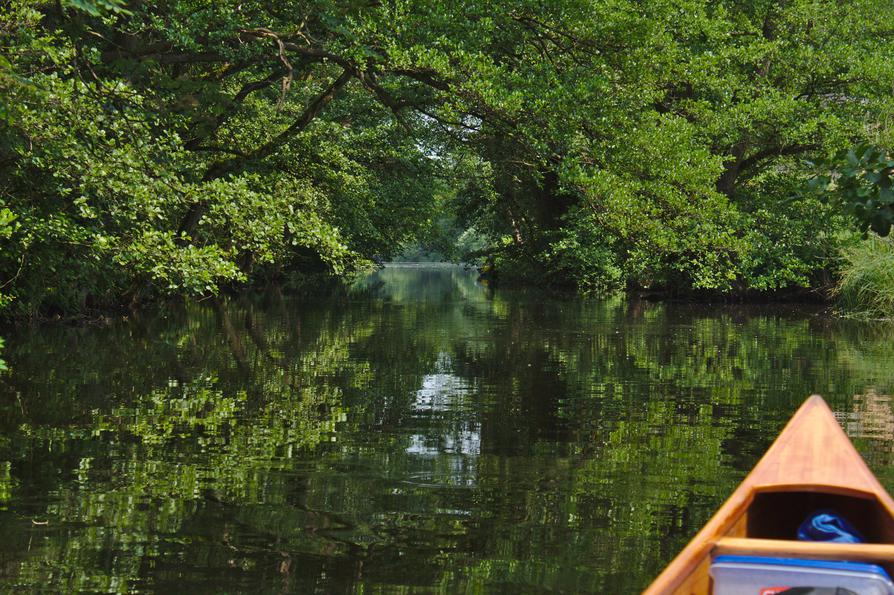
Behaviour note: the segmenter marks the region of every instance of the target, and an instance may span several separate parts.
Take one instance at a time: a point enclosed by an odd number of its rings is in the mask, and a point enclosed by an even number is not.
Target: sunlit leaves
[[[109,13],[115,13],[128,14],[131,12],[126,8],[127,4],[125,0],[63,0],[63,6],[70,7],[84,12],[93,16],[100,16]]]
[[[862,231],[871,230],[884,238],[889,234],[894,223],[894,155],[883,148],[867,144],[862,144],[841,152],[831,162],[824,164],[828,171],[812,179],[807,185],[824,197],[841,204],[854,219]]]

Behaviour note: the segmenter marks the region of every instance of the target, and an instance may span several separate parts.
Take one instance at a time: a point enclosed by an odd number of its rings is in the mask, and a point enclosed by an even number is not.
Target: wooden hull
[[[647,595],[671,594],[704,595],[713,592],[709,570],[712,557],[719,554],[736,554],[864,561],[883,564],[890,572],[894,571],[894,502],[866,465],[821,397],[814,395],[802,405],[761,460],[716,513],[645,591]],[[808,513],[819,508],[834,508],[850,520],[868,541],[863,544],[838,544],[794,541],[797,526]]]

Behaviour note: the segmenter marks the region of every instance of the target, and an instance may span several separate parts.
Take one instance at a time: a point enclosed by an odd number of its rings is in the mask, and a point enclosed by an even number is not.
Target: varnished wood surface
[[[883,518],[878,520],[886,542],[894,542],[894,502],[866,465],[821,397],[813,395],[801,406],[766,453],[734,492],[689,543],[644,592],[648,595],[670,594],[703,595],[710,593],[710,580],[707,575],[713,548],[718,540],[728,536],[743,537],[741,529],[749,507],[757,495],[781,492],[812,492],[856,497],[877,502]]]
[[[716,543],[712,553],[716,555],[742,555],[769,556],[852,561],[881,563],[887,563],[894,560],[894,544],[879,544],[861,543],[857,544],[760,539],[738,538],[721,538]]]

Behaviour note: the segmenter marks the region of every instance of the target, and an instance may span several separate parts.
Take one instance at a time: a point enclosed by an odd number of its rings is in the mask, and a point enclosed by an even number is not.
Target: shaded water
[[[732,307],[583,299],[514,291],[491,291],[457,267],[388,267],[350,289],[321,298],[286,298],[272,292],[260,298],[191,305],[100,327],[37,326],[7,338],[11,374],[0,380],[0,590],[191,592],[368,592],[545,591],[635,593],[676,553],[750,468],[803,398],[814,391],[825,395],[884,484],[894,489],[894,413],[888,396],[894,389],[894,332],[830,319],[799,307]]]

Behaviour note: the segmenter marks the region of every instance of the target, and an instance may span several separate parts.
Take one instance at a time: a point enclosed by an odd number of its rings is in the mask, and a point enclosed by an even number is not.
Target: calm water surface
[[[275,592],[637,592],[673,556],[740,480],[809,392],[823,393],[887,488],[894,489],[894,410],[894,330],[832,320],[807,307],[732,307],[583,299],[516,291],[491,291],[457,267],[387,267],[351,288],[322,297],[294,299],[277,294],[173,308],[102,326],[39,325],[8,336],[7,358],[13,372],[0,379],[0,591]]]

